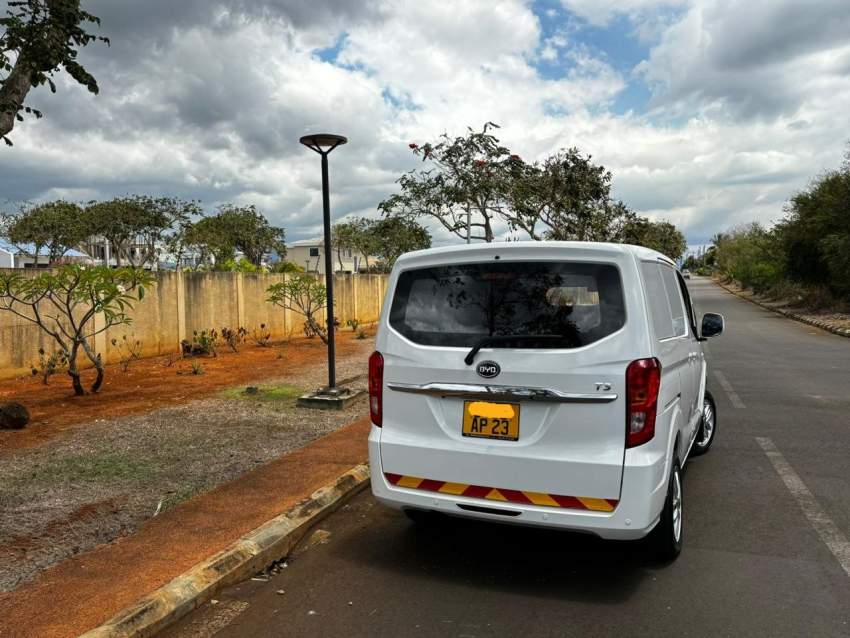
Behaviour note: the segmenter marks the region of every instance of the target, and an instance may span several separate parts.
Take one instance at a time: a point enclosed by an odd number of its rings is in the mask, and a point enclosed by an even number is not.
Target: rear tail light
[[[661,364],[656,358],[636,360],[629,364],[626,373],[626,394],[627,402],[626,425],[626,448],[634,447],[650,441],[654,437],[657,409],[657,405],[661,376]]]
[[[368,386],[369,394],[369,399],[370,417],[373,424],[378,427],[382,427],[382,397],[384,360],[380,352],[375,351],[369,358]]]

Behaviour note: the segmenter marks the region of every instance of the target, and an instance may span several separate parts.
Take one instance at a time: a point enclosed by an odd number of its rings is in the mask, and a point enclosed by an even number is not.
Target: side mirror
[[[722,315],[714,313],[705,313],[702,318],[701,331],[701,337],[704,339],[720,335],[724,331],[725,323],[724,317]]]

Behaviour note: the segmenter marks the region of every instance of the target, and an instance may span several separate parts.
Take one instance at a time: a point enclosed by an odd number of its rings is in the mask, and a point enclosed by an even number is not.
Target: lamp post
[[[333,269],[331,251],[331,232],[328,177],[328,154],[338,146],[347,143],[347,137],[331,134],[314,134],[300,137],[300,143],[321,155],[323,207],[324,231],[325,272],[327,300],[327,306],[328,366],[328,388],[332,389],[336,386],[335,363],[334,319],[333,292]]]

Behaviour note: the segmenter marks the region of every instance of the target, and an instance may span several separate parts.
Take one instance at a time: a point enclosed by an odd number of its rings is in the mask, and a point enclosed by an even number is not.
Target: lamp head
[[[341,135],[329,134],[313,134],[300,137],[300,143],[320,154],[326,154],[330,152],[336,147],[347,143],[347,138]]]

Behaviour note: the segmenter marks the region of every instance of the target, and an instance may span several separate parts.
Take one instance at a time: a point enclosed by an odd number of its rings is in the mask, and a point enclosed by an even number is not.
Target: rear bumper
[[[507,503],[409,488],[393,485],[384,474],[381,462],[380,445],[381,429],[373,426],[369,438],[369,448],[371,475],[371,487],[374,497],[388,507],[399,509],[417,509],[435,511],[449,515],[530,526],[558,528],[593,534],[606,539],[627,540],[639,539],[647,535],[658,521],[666,493],[666,452],[661,450],[656,453],[650,448],[627,451],[620,500],[613,512],[604,512],[546,506],[527,505],[513,502]],[[487,509],[493,512],[465,509],[470,507]]]

